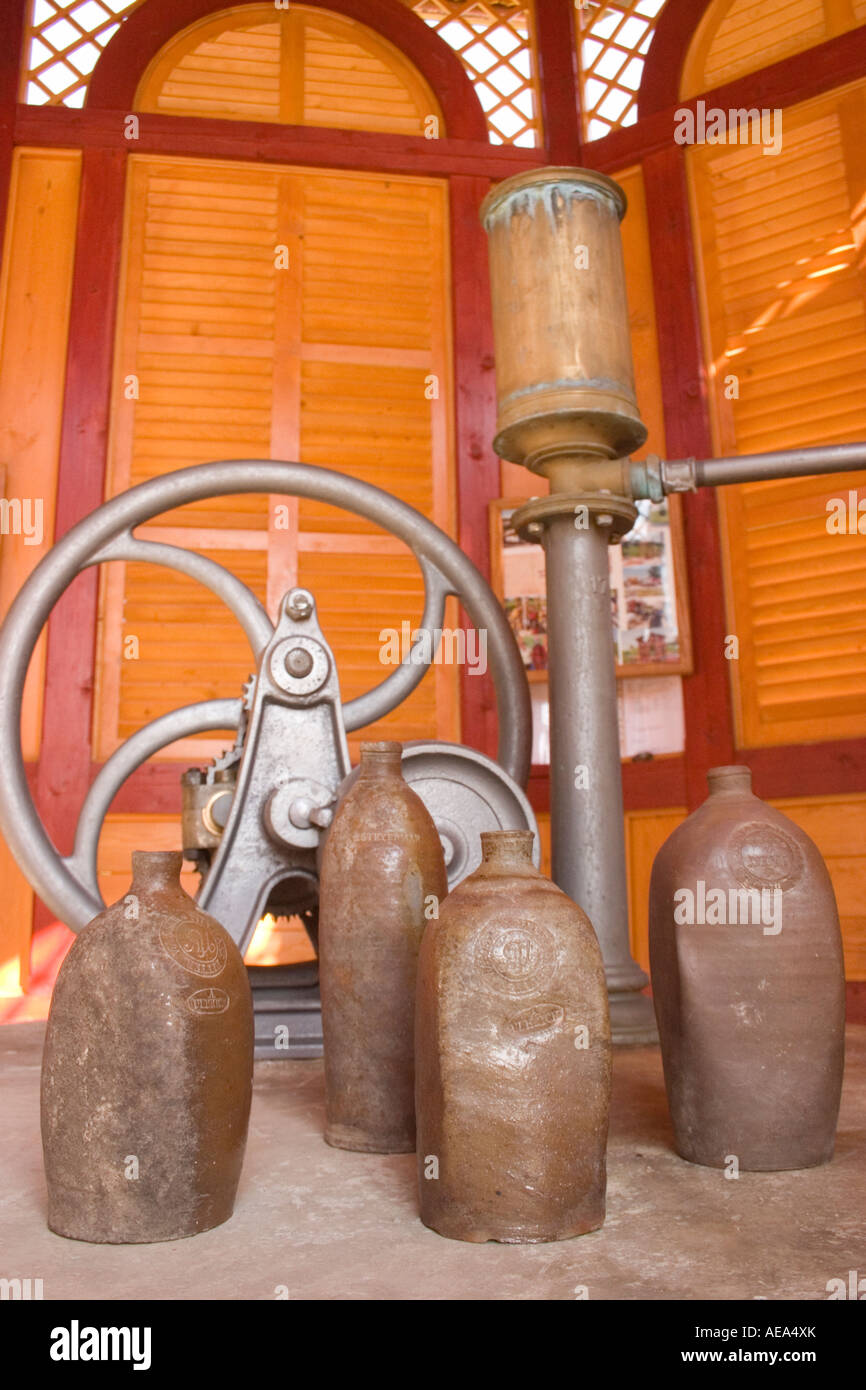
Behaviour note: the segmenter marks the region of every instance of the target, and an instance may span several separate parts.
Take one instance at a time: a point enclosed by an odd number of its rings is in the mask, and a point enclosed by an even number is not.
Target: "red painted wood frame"
[[[0,245],[2,245],[10,187],[13,152],[16,141],[15,126],[20,76],[19,59],[22,49],[29,0],[5,0],[0,10]]]
[[[584,147],[581,140],[573,9],[561,0],[535,0],[546,148],[537,150],[490,146],[475,93],[454,53],[398,0],[327,0],[321,7],[360,19],[402,49],[433,84],[445,114],[448,137],[438,141],[370,133],[142,114],[135,151],[449,176],[452,213],[451,234],[460,544],[482,569],[487,568],[486,502],[498,493],[498,466],[491,450],[495,410],[484,238],[477,221],[477,207],[491,181],[543,163],[586,163],[610,173],[641,162],[646,183],[668,449],[672,456],[711,453],[702,350],[693,279],[694,260],[682,152],[672,141],[681,63],[707,0],[668,0],[647,60],[637,124]],[[57,535],[102,500],[125,157],[130,150],[123,124],[144,65],[166,40],[194,20],[224,7],[209,0],[146,0],[113,37],[94,73],[85,110],[17,106],[13,143],[85,149],[63,426]],[[866,789],[866,739],[738,753],[734,751],[728,674],[722,653],[721,555],[715,500],[709,491],[685,499],[691,598],[695,614],[695,675],[685,680],[687,756],[623,765],[627,809],[698,804],[707,766],[740,757],[753,767],[758,794],[781,797]],[[43,749],[38,776],[40,808],[59,845],[65,846],[89,774],[96,580],[89,574],[77,580],[49,634]],[[784,105],[812,97],[866,73],[866,26],[704,95],[714,105]],[[2,144],[19,79],[10,61],[18,54],[25,0],[7,0],[0,22],[5,62],[0,69],[0,195],[6,197],[11,144]],[[118,811],[178,810],[177,764],[143,767],[114,803]],[[495,746],[491,688],[477,678],[463,681],[464,740],[489,751]],[[536,769],[530,785],[536,806],[547,808],[547,770]]]
[[[684,154],[680,148],[672,145],[645,158],[643,170],[660,360],[663,364],[662,391],[667,453],[673,457],[708,457],[713,453],[693,253]],[[706,798],[706,773],[709,768],[734,762],[732,709],[724,649],[725,621],[721,598],[723,591],[722,560],[715,493],[709,488],[683,498],[684,522],[693,640],[693,673],[683,684],[685,723],[685,802],[692,810]]]

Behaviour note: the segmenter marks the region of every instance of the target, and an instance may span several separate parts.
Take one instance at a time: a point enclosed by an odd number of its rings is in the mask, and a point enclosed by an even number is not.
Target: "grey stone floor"
[[[827,1280],[866,1273],[866,1025],[849,1026],[846,1079],[835,1159],[825,1168],[777,1174],[742,1174],[738,1180],[681,1161],[673,1151],[657,1048],[616,1051],[607,1219],[603,1230],[568,1242],[533,1246],[469,1245],[444,1239],[423,1227],[416,1215],[413,1156],[365,1156],[329,1148],[322,1140],[323,1082],[321,1061],[258,1063],[247,1157],[234,1218],[222,1227],[189,1240],[151,1246],[105,1247],[65,1240],[47,1231],[39,1133],[39,1070],[44,1024],[24,1023],[0,1028],[0,1277],[42,1278],[45,1299],[273,1299],[281,1287],[291,1299],[572,1300],[585,1288],[590,1299],[827,1299]]]

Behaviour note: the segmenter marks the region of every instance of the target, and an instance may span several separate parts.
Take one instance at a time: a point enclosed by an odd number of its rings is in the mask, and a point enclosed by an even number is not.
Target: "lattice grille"
[[[91,73],[101,53],[123,20],[142,0],[33,0],[25,49],[22,100],[30,104],[82,106]]]
[[[654,36],[655,25],[666,0],[623,0],[614,4],[596,3],[592,0],[581,0],[578,9],[578,38],[584,130],[585,139],[592,140],[603,137],[612,130],[634,124],[637,118],[637,95],[642,77],[645,57]]]
[[[485,113],[491,143],[536,147],[541,144],[534,41],[532,4],[513,0],[483,3],[479,0],[404,0],[459,56],[471,79]]]

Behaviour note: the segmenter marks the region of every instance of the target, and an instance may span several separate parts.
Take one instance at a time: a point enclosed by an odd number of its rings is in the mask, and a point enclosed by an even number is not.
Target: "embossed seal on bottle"
[[[206,978],[217,977],[225,968],[227,957],[226,944],[204,923],[177,920],[166,924],[160,928],[160,941],[167,953],[184,969],[195,975]]]
[[[789,889],[800,879],[804,868],[803,855],[795,840],[779,827],[756,821],[739,826],[731,836],[727,849],[728,868],[735,878],[746,887],[758,889]]]
[[[503,1025],[504,1031],[517,1037],[536,1035],[555,1030],[564,1017],[564,1008],[558,1004],[551,1003],[533,1005],[504,1020]]]
[[[535,924],[525,927],[490,927],[482,934],[477,947],[477,957],[489,980],[510,993],[529,993],[547,982],[553,969],[555,958],[555,946],[551,934],[542,926]]]
[[[209,1016],[223,1013],[229,1008],[231,1000],[229,994],[224,990],[213,986],[195,992],[186,998],[186,1005],[190,1012],[198,1016]]]

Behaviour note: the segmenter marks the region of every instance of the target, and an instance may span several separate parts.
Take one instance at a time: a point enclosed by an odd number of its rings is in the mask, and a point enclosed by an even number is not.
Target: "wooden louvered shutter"
[[[301,334],[300,455],[305,462],[329,465],[378,485],[453,531],[453,501],[447,464],[449,445],[446,403],[450,396],[446,306],[440,288],[447,282],[445,197],[442,189],[430,183],[334,174],[303,181],[303,300]],[[375,665],[380,631],[419,621],[424,607],[420,570],[404,548],[361,519],[309,500],[299,506],[299,579],[317,594],[322,620],[339,647],[343,699],[351,698],[389,674],[389,668]],[[453,669],[440,665],[401,708],[375,727],[379,737],[428,737],[439,707],[439,726],[457,736],[456,686]]]
[[[274,274],[274,247],[278,239],[278,189],[271,171],[131,158],[125,249],[125,280],[116,357],[110,481],[112,493],[174,469],[223,457],[268,456],[271,450],[275,326],[281,282]],[[252,668],[248,646],[237,624],[213,595],[184,576],[155,566],[111,565],[103,573],[102,658],[98,670],[96,756],[102,759],[141,724],[183,703],[237,693]],[[242,497],[200,503],[169,514],[138,533],[201,550],[239,574],[264,601],[268,569],[268,498]]]
[[[866,186],[866,164],[859,135],[866,113],[866,86],[785,111],[781,154],[765,155],[758,146],[703,146],[688,152],[703,265],[706,332],[718,453],[757,452],[792,446],[850,441],[866,437],[866,313],[858,220]],[[866,537],[828,531],[828,499],[866,496],[866,473],[733,486],[720,492],[720,507],[726,540],[729,631],[739,637],[739,660],[730,662],[740,745],[745,747],[866,735]]]
[[[131,160],[123,304],[118,339],[111,451],[111,492],[190,464],[221,458],[295,458],[345,471],[402,497],[448,530],[454,530],[450,453],[446,193],[440,182],[135,156]],[[401,543],[351,515],[312,502],[289,505],[289,528],[270,525],[278,499],[236,497],[200,503],[166,515],[138,534],[172,540],[212,556],[241,577],[274,613],[284,589],[300,580],[316,593],[323,630],[336,651],[344,700],[373,687],[390,672],[379,660],[381,630],[419,622],[424,604],[419,566]],[[97,757],[106,757],[134,728],[181,703],[237,693],[252,666],[246,642],[232,616],[205,590],[184,577],[153,566],[108,566],[103,588]],[[457,737],[456,670],[441,665],[380,728],[399,737]],[[200,758],[217,750],[218,742],[202,739],[182,751]]]
[[[441,109],[429,86],[397,48],[358,21],[293,2],[275,13],[274,5],[247,5],[192,25],[161,51],[142,78],[135,103],[136,110],[422,135],[431,116],[439,123],[436,134],[444,134]]]
[[[823,0],[717,0],[705,12],[691,43],[683,69],[680,91],[682,97],[696,96],[803,51],[858,23],[853,13],[845,14],[846,6],[836,6],[832,24],[828,13],[832,7]]]

